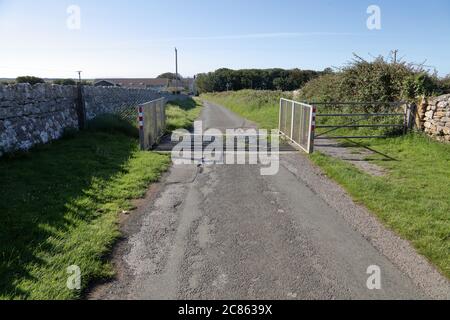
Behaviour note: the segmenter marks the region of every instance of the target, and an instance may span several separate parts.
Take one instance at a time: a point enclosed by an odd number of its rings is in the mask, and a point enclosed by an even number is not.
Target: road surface
[[[114,262],[119,271],[117,279],[94,290],[90,298],[97,299],[342,299],[400,299],[449,298],[449,283],[405,242],[386,229],[365,209],[354,204],[341,188],[325,177],[300,153],[282,154],[279,174],[272,176],[261,176],[259,165],[192,165],[174,166],[161,183],[154,188],[136,214],[125,223],[123,240],[114,254]],[[220,106],[207,103],[201,116],[205,129],[248,128],[254,125]],[[369,290],[367,285],[369,266],[379,266],[381,273],[381,290]]]

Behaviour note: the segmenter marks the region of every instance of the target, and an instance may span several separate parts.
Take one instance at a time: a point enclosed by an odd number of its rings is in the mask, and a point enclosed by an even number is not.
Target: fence
[[[139,115],[139,122],[140,142],[141,150],[148,150],[152,148],[158,141],[164,133],[166,128],[166,116],[165,112],[166,98],[161,98],[156,100],[139,105],[138,109]]]
[[[314,145],[315,115],[316,111],[314,106],[286,99],[281,99],[280,102],[279,128],[279,132],[293,143],[308,153],[312,153]]]

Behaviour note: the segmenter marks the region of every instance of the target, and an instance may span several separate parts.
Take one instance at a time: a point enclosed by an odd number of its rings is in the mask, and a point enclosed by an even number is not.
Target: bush
[[[72,79],[56,79],[58,80],[54,80],[53,83],[57,85],[76,85],[76,81]]]
[[[31,76],[21,76],[16,78],[16,83],[28,83],[31,85],[37,84],[40,83],[44,83],[46,82],[42,79],[37,77]]]
[[[439,80],[439,85],[441,89],[444,94],[450,93],[450,75],[448,75],[442,79]]]
[[[318,78],[312,80],[305,85],[300,91],[299,98],[308,102],[329,102],[345,100],[341,91],[340,88],[342,80],[342,75],[334,73],[330,73],[322,76]]]
[[[306,84],[300,92],[300,98],[304,100],[326,102],[338,101],[353,102],[393,102],[405,100],[411,101],[416,100],[419,96],[424,95],[428,96],[439,93],[441,91],[438,79],[421,68],[405,62],[395,62],[381,56],[370,62],[356,56],[351,62],[338,73],[324,75]]]

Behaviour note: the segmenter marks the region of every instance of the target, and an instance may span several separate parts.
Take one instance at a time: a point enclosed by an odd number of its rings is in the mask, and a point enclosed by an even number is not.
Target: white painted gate
[[[307,153],[312,153],[314,150],[314,140],[316,109],[311,105],[283,98],[280,101],[279,126],[279,130],[282,135],[286,137],[295,145]]]

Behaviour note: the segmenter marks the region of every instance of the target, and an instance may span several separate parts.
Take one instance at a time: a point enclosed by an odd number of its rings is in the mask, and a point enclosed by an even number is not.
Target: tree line
[[[199,93],[233,91],[245,89],[264,90],[271,90],[292,91],[298,89],[311,80],[327,73],[331,73],[332,69],[326,69],[323,71],[303,70],[297,69],[288,70],[280,69],[252,69],[234,70],[223,68],[213,72],[205,73],[197,75],[196,83]]]

